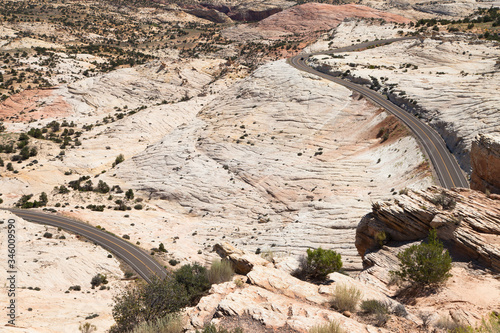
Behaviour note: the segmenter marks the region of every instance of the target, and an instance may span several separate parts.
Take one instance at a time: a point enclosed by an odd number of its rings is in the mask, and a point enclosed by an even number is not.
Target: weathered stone
[[[484,192],[488,189],[491,193],[500,194],[500,136],[491,134],[479,134],[472,143],[471,155],[472,171],[470,188]]]
[[[238,249],[233,246],[227,242],[215,244],[213,250],[223,259],[228,260],[231,262],[236,273],[245,275],[249,273],[255,265],[260,265],[264,266],[270,264],[268,261],[257,255],[253,254],[249,254],[244,251]]]
[[[436,187],[431,187],[426,190],[420,191],[409,191],[407,195],[403,195],[393,202],[382,202],[373,204],[372,213],[364,217],[357,230],[356,243],[359,253],[364,257],[368,251],[379,247],[375,235],[379,233],[386,233],[389,239],[396,241],[416,241],[426,237],[430,228],[436,228],[439,237],[446,241],[451,253],[469,260],[476,260],[487,267],[497,272],[500,272],[500,202],[492,200],[480,192],[465,189],[447,190]],[[445,196],[456,202],[456,206],[447,210],[443,209],[439,204],[439,196]],[[370,258],[363,263],[368,267]]]

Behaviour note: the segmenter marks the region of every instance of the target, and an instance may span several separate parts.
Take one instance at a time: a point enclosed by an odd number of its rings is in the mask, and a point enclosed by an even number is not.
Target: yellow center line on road
[[[390,112],[399,115],[409,121],[425,135],[432,145],[439,156],[454,187],[456,187],[456,185],[449,169],[442,155],[434,142],[421,126],[422,124],[405,112],[401,110],[396,106],[384,99],[373,91],[364,90],[364,87],[359,86],[350,82],[337,78],[331,76],[325,73],[320,72],[306,65],[304,60],[300,61],[296,57],[292,61],[293,64],[304,69],[308,72],[312,72],[316,75],[337,83],[354,90],[364,95]],[[434,166],[439,169],[439,165]],[[309,55],[305,55],[302,57],[306,57]],[[377,101],[380,97],[381,101]],[[428,155],[432,155],[430,151]],[[446,182],[444,178],[442,182]],[[339,80],[337,82],[333,79]],[[441,184],[445,186],[447,184]],[[416,131],[414,131],[416,135]]]
[[[404,112],[400,111],[396,106],[390,105],[389,106],[394,108],[393,110],[397,113],[403,116],[408,120],[413,123],[416,127],[423,132],[423,133],[428,139],[431,142],[442,161],[444,166],[453,185],[453,187],[456,187],[455,183],[447,166],[442,155],[436,146],[433,140],[430,139],[430,138],[422,127],[420,126],[421,124],[415,120],[409,115]],[[374,95],[377,96],[378,98],[378,95]]]
[[[78,225],[73,224],[53,219],[48,216],[34,215],[30,215],[29,213],[25,212],[14,211],[13,213],[20,216],[24,215],[27,218],[39,219],[54,223],[58,223],[66,225],[86,232],[92,235],[102,239],[118,247],[129,254],[137,260],[146,267],[149,271],[155,275],[158,275],[154,271],[141,260],[128,250],[120,245],[109,239],[99,234],[78,226]],[[86,236],[82,234],[82,236]]]

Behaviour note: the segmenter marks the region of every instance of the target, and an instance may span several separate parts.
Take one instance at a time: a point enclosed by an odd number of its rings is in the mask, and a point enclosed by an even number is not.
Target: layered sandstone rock
[[[365,267],[370,266],[370,258],[366,258],[367,251],[376,249],[382,240],[403,241],[416,241],[426,237],[430,228],[436,228],[438,235],[446,244],[453,256],[458,259],[469,260],[475,260],[486,267],[496,272],[500,272],[500,201],[490,199],[480,192],[464,189],[447,190],[436,187],[431,187],[426,190],[418,191],[409,191],[407,195],[403,195],[392,201],[375,203],[372,207],[372,212],[364,217],[358,226],[356,234],[356,246],[360,254],[365,257]]]
[[[330,274],[328,284],[318,285],[299,280],[286,272],[276,268],[269,262],[265,261],[253,260],[254,265],[245,277],[235,277],[234,281],[212,286],[209,296],[203,297],[198,305],[185,311],[188,321],[187,328],[192,329],[200,328],[210,322],[217,323],[228,318],[247,318],[262,324],[261,331],[279,331],[286,328],[286,332],[294,331],[304,332],[313,326],[333,320],[337,321],[343,329],[349,332],[387,332],[386,328],[376,328],[347,317],[332,309],[329,304],[337,285],[344,285],[353,286],[362,291],[362,299],[376,299],[387,303],[391,309],[402,308],[401,304],[390,299],[379,290],[344,274],[336,273]],[[229,255],[236,261],[244,261],[249,257],[244,252],[230,245],[221,243],[214,247],[224,259]],[[411,320],[419,320],[409,314],[405,316]]]
[[[486,134],[479,134],[472,143],[471,156],[472,171],[471,180],[471,188],[477,190],[484,191],[488,190],[492,193],[500,194],[500,135]]]
[[[402,16],[388,13],[370,8],[365,6],[351,4],[343,5],[331,5],[323,3],[307,3],[305,4],[296,6],[289,8],[262,20],[256,25],[241,25],[227,29],[223,34],[228,38],[237,40],[246,39],[255,39],[280,38],[284,36],[296,34],[310,34],[314,32],[331,29],[336,27],[344,20],[348,18],[355,18],[378,19],[389,22],[402,23],[409,23],[409,20]]]

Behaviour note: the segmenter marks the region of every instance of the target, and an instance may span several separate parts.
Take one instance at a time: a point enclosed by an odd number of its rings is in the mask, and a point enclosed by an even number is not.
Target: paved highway
[[[416,39],[416,37],[404,37],[391,39],[367,42],[347,47],[327,51],[304,54],[300,54],[289,59],[289,63],[297,69],[316,75],[344,86],[351,90],[355,91],[377,104],[400,119],[414,134],[424,148],[429,158],[436,173],[441,186],[447,188],[461,187],[468,188],[469,186],[467,179],[453,156],[449,151],[443,139],[434,129],[411,114],[405,111],[386,99],[386,97],[368,88],[318,71],[308,66],[306,62],[309,56],[353,51],[363,49],[372,46],[376,46],[409,39]]]
[[[147,253],[128,242],[118,237],[85,223],[68,218],[51,214],[34,211],[11,209],[7,209],[16,215],[28,221],[58,227],[82,236],[107,249],[123,260],[143,278],[148,282],[151,282],[151,277],[156,276],[163,279],[167,274],[166,269],[159,264]]]

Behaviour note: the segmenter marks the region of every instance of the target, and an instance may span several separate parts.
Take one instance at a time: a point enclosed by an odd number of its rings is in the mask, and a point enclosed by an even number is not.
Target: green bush
[[[115,304],[112,310],[113,317],[116,323],[109,331],[111,333],[126,332],[130,331],[142,322],[152,322],[169,314],[178,313],[181,309],[189,304],[188,296],[184,286],[176,281],[173,275],[168,275],[165,279],[161,280],[157,278],[153,278],[150,284],[140,283],[134,287],[128,289],[114,298]]]
[[[307,252],[307,257],[300,257],[299,268],[292,274],[301,279],[325,280],[328,274],[341,270],[343,263],[342,265],[341,255],[332,250],[325,250],[320,247],[320,248],[314,250],[308,249]]]
[[[360,290],[353,286],[349,287],[345,285],[337,285],[335,289],[335,293],[332,299],[332,306],[339,311],[352,311],[356,310],[357,305],[361,297],[361,293]]]
[[[447,193],[443,191],[443,192],[431,199],[431,202],[436,205],[442,207],[442,209],[447,210],[452,210],[454,209],[456,205],[456,199],[450,196],[449,197]]]
[[[234,274],[234,270],[231,263],[226,260],[213,260],[210,268],[207,273],[208,278],[211,284],[217,284],[225,282],[230,280]]]
[[[312,333],[344,333],[345,331],[341,328],[340,324],[335,321],[332,321],[326,324],[320,325],[318,325],[313,327],[307,332]]]
[[[101,274],[97,274],[91,279],[91,283],[92,289],[101,285],[102,284],[106,284],[108,283],[106,275]]]
[[[451,276],[450,272],[452,260],[447,250],[443,250],[443,245],[438,239],[436,229],[430,230],[427,243],[413,245],[396,255],[400,261],[400,270],[390,272],[404,281],[408,281],[415,286],[431,286],[440,284],[444,282]]]
[[[186,289],[191,306],[193,306],[197,304],[202,296],[209,290],[211,285],[208,279],[207,273],[207,269],[196,263],[192,265],[184,265],[174,273],[175,279],[178,283],[183,285]]]
[[[361,303],[361,307],[362,311],[369,315],[374,315],[376,323],[375,322],[376,326],[382,326],[388,321],[389,317],[389,307],[387,303],[382,301],[371,299],[373,300],[366,300]]]
[[[134,199],[134,193],[132,189],[130,189],[126,191],[125,196],[128,200],[130,200]]]
[[[120,154],[116,157],[115,161],[112,166],[114,167],[119,164],[123,162],[125,159],[124,160],[124,155],[122,154]]]
[[[482,322],[480,329],[479,327],[479,332],[486,333],[500,333],[500,314],[498,313],[491,313],[488,319],[487,320],[483,319]]]

